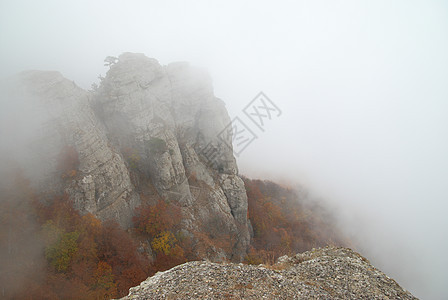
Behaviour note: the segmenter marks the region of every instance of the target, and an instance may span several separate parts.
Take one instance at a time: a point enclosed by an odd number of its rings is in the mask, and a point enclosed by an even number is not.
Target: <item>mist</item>
[[[440,299],[448,297],[445,287],[445,271],[448,267],[448,221],[446,217],[448,193],[448,55],[448,3],[441,1],[253,1],[134,1],[1,1],[0,9],[0,78],[6,78],[20,71],[32,69],[57,70],[86,90],[107,71],[102,62],[107,55],[117,56],[124,52],[141,52],[165,65],[174,61],[187,61],[208,71],[213,79],[216,96],[224,100],[231,117],[240,117],[258,136],[237,158],[241,174],[249,176],[305,185],[314,196],[328,202],[348,235],[370,261],[418,297],[426,299]],[[259,130],[243,113],[243,109],[262,90],[281,111],[280,115],[267,122],[264,131]],[[10,115],[8,99],[2,99],[0,105],[2,120]]]

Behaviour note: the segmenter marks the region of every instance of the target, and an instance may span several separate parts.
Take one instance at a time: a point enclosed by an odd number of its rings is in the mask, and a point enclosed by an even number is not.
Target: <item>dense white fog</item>
[[[36,1],[4,0],[0,2],[0,76],[4,78],[26,69],[57,70],[86,90],[107,71],[102,62],[107,55],[117,56],[124,52],[141,52],[166,64],[175,61],[187,61],[208,71],[213,79],[216,96],[225,101],[231,117],[239,116],[259,137],[238,156],[240,172],[249,176],[303,184],[316,197],[328,201],[361,253],[375,265],[415,295],[424,299],[443,299],[448,297],[445,286],[448,263],[448,212],[448,3],[443,1],[162,1]],[[263,133],[241,111],[261,90],[281,109],[281,115],[267,122]],[[9,115],[7,99],[1,99],[0,108],[2,119]]]

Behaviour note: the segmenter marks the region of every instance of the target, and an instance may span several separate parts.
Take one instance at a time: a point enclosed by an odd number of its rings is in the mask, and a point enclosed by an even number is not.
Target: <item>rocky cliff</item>
[[[310,251],[290,257],[282,256],[274,266],[233,264],[218,264],[205,261],[185,263],[164,272],[160,272],[144,281],[138,286],[130,289],[130,294],[123,300],[138,299],[416,299],[413,295],[399,286],[395,281],[371,265],[367,259],[347,248],[340,248],[328,247]]]
[[[20,105],[25,111],[21,111],[20,120],[23,131],[16,134],[20,140],[15,147],[15,152],[22,151],[15,157],[39,190],[49,193],[54,192],[59,193],[65,191],[70,195],[77,209],[84,213],[92,213],[103,219],[114,219],[124,226],[129,226],[133,210],[139,202],[138,196],[133,190],[128,171],[121,155],[110,146],[103,126],[94,113],[91,107],[92,95],[78,87],[71,81],[63,77],[59,72],[39,71],[22,72],[13,82],[11,94],[16,105]],[[61,165],[61,156],[66,149],[72,149],[76,156],[75,161],[70,171]],[[17,128],[9,128],[14,132]]]
[[[137,157],[136,167],[150,177],[160,196],[183,207],[184,217],[184,228],[190,232],[213,231],[214,238],[230,237],[231,244],[223,246],[228,250],[210,249],[204,250],[217,259],[224,259],[230,250],[232,259],[240,260],[249,243],[249,234],[247,216],[247,199],[243,181],[239,176],[231,145],[231,134],[226,142],[218,139],[218,135],[231,122],[222,101],[214,96],[211,81],[207,74],[184,63],[174,63],[164,67],[155,60],[140,54],[124,53],[111,67],[99,88],[96,99],[98,112],[107,128],[110,140],[117,148],[130,147]],[[212,161],[207,154],[211,148],[214,153]]]
[[[230,122],[224,103],[214,96],[211,81],[207,74],[184,63],[175,63],[163,66],[156,61],[141,54],[126,53],[111,61],[110,69],[95,91],[85,91],[57,72],[31,71],[20,74],[8,88],[17,103],[29,108],[27,114],[27,137],[22,142],[26,144],[20,158],[20,163],[28,172],[35,186],[44,191],[65,192],[74,200],[75,207],[83,213],[92,213],[103,220],[114,219],[126,228],[132,224],[132,217],[135,207],[141,203],[142,190],[138,179],[132,180],[134,174],[142,174],[156,190],[158,197],[182,208],[182,230],[202,245],[200,256],[207,257],[213,260],[241,260],[246,253],[250,238],[247,216],[247,197],[243,182],[239,175],[231,146],[232,134],[225,135],[226,141],[217,136]],[[73,157],[70,167],[61,168],[61,159],[63,155]],[[223,243],[206,243],[209,238],[216,240],[223,239]],[[208,154],[212,151],[213,160]]]

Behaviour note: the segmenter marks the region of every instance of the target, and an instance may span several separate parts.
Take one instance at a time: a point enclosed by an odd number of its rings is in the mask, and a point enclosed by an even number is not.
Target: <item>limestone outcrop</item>
[[[85,91],[57,72],[30,71],[20,74],[15,82],[16,86],[15,96],[29,109],[28,119],[33,120],[29,129],[33,141],[26,141],[28,152],[20,162],[30,170],[40,170],[33,183],[43,189],[67,193],[82,213],[92,213],[104,220],[115,219],[125,228],[131,226],[133,211],[141,202],[137,185],[132,179],[132,172],[137,171],[149,178],[160,197],[181,207],[183,213],[182,226],[184,232],[198,240],[201,256],[216,260],[232,259],[240,262],[246,253],[250,238],[247,216],[247,197],[243,182],[239,175],[232,148],[232,133],[218,136],[230,122],[224,102],[214,96],[211,80],[206,73],[185,63],[175,63],[164,66],[142,54],[125,53],[112,61],[108,72],[95,91]],[[68,147],[76,152],[78,163],[68,174],[59,168],[62,152]],[[212,239],[223,241],[219,247],[216,243],[208,244],[198,239],[196,233],[202,233]],[[133,153],[132,165],[127,158],[129,152]]]
[[[142,299],[417,299],[410,293],[402,288],[392,279],[371,265],[368,260],[357,253],[347,248],[327,247],[298,254],[292,257],[285,256],[280,258],[277,264],[272,266],[235,264],[228,263],[220,264],[204,261],[189,262],[166,271],[157,273],[143,282],[138,286],[130,289],[129,295],[121,300]]]
[[[24,152],[19,158],[25,171],[29,173],[38,172],[40,174],[28,174],[39,189],[46,192],[67,192],[74,202],[75,207],[83,213],[92,213],[103,219],[115,219],[124,227],[129,226],[133,210],[139,203],[138,195],[134,193],[127,169],[120,154],[110,147],[102,125],[96,117],[90,105],[91,95],[77,86],[71,81],[63,77],[59,72],[43,71],[28,71],[20,74],[14,84],[16,91],[13,95],[28,111],[23,113],[23,124],[27,133],[17,148]],[[67,146],[73,148],[77,156],[78,164],[71,174],[63,174],[58,166],[60,162],[62,153]]]

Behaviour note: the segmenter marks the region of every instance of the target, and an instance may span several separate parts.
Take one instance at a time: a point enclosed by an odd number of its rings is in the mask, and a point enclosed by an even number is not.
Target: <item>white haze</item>
[[[360,251],[376,265],[417,296],[426,299],[447,299],[446,280],[448,242],[448,89],[448,3],[443,1],[199,1],[35,1],[1,0],[0,7],[0,75],[4,77],[25,69],[56,69],[85,89],[107,71],[102,62],[107,55],[117,56],[123,52],[141,52],[158,59],[162,64],[182,60],[207,69],[213,78],[216,95],[225,101],[232,116],[242,116],[241,110],[261,89],[281,108],[283,115],[267,124],[267,130],[239,156],[240,171],[247,175],[302,183],[314,194],[337,206],[337,212],[346,229],[360,245]],[[3,102],[0,107],[2,116],[8,114],[8,102]]]

